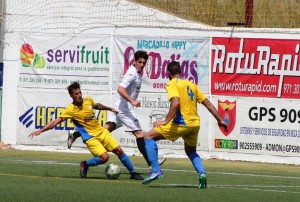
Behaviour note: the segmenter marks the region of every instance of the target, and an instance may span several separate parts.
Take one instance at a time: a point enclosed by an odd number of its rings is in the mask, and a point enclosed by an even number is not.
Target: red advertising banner
[[[212,40],[211,70],[212,74],[211,79],[211,92],[213,95],[244,96],[256,97],[287,98],[300,98],[300,64],[299,60],[300,46],[300,40],[272,39],[229,38],[215,37]]]

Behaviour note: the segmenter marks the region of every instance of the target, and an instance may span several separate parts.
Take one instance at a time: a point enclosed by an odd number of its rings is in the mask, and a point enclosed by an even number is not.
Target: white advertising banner
[[[32,89],[21,89],[23,90],[18,92],[18,120],[17,143],[20,144],[45,145],[61,145],[66,146],[67,135],[68,131],[74,129],[73,123],[69,120],[61,123],[51,130],[45,132],[39,136],[33,138],[29,138],[28,135],[32,132],[41,128],[54,119],[58,117],[65,108],[72,102],[72,98],[68,94],[67,90],[42,90],[36,91]],[[101,94],[93,92],[92,93],[83,91],[82,90],[83,96],[88,96],[92,97],[95,101],[103,104],[109,106],[109,94],[101,93]],[[95,110],[96,116],[98,119],[100,124],[103,125],[107,121],[108,111],[104,110]],[[80,139],[77,143],[83,143]]]
[[[115,36],[115,40],[113,60],[113,89],[116,89],[121,81],[123,76],[129,67],[134,61],[134,53],[138,50],[145,50],[149,55],[148,61],[143,73],[143,83],[141,91],[148,92],[165,92],[165,86],[168,81],[168,76],[166,72],[167,65],[172,61],[180,61],[183,78],[187,79],[197,84],[204,93],[208,93],[209,89],[209,45],[210,41],[209,38],[196,38],[190,39],[186,37],[178,38],[147,37],[143,36],[137,37],[133,37]]]
[[[254,102],[253,99],[225,97],[214,98],[215,106],[218,106],[218,110],[224,120],[228,123],[229,127],[228,131],[221,130],[217,127],[212,129],[214,134],[212,147],[214,151],[229,151],[239,153],[259,154],[279,156],[287,156],[300,157],[300,116],[299,101],[266,99],[262,99],[256,98]]]
[[[110,44],[110,40],[109,36],[97,37],[72,36],[56,37],[47,37],[39,35],[24,39],[24,43],[20,45],[20,66],[19,87],[57,88],[63,88],[72,81],[79,81],[82,85],[82,89],[87,89],[108,90],[109,88]]]
[[[152,123],[158,120],[164,120],[169,110],[169,102],[167,97],[167,93],[140,93],[139,98],[141,102],[141,107],[133,109],[136,113],[141,125],[143,131],[147,132],[153,127]],[[208,150],[208,140],[209,136],[208,131],[208,125],[209,117],[207,109],[204,106],[198,105],[198,113],[200,114],[201,122],[201,127],[198,138],[198,142],[197,149],[200,150]],[[135,147],[136,145],[136,140],[135,136],[131,134],[124,131],[122,127],[112,132],[113,135],[122,146]],[[174,142],[166,140],[162,140],[158,141],[159,148],[170,149],[184,149],[184,143],[182,138],[180,138]],[[115,101],[119,98],[119,94],[113,94]]]
[[[67,90],[41,90],[37,92],[31,89],[24,89],[19,92],[18,113],[18,119],[17,144],[43,145],[59,145],[66,146],[67,135],[68,131],[74,129],[73,123],[69,120],[58,125],[53,129],[45,132],[39,136],[31,139],[27,136],[32,132],[41,128],[54,119],[64,110],[66,106],[72,102]],[[164,119],[169,109],[169,103],[166,93],[142,93],[139,98],[141,101],[141,107],[134,109],[137,115],[141,124],[143,131],[147,132],[152,128],[152,124],[154,121]],[[201,116],[201,129],[199,135],[197,149],[200,150],[208,150],[208,112],[203,106],[199,105],[198,111]],[[123,127],[111,132],[121,146],[132,147],[136,147],[136,140],[135,136],[127,132],[125,132]],[[109,100],[109,94],[93,92],[83,92],[83,96],[90,96],[97,102],[101,103],[107,106],[114,107]],[[173,142],[172,141],[162,140],[158,142],[159,147],[169,149],[184,149],[184,144],[181,138]],[[100,124],[103,125],[112,113],[110,111],[102,110],[103,111],[95,110],[95,112]],[[77,140],[73,146],[82,146],[82,140]],[[113,95],[114,100],[120,98],[118,94]]]

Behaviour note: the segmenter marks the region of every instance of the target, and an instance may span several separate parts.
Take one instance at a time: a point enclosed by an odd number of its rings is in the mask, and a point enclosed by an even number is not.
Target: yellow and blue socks
[[[122,163],[127,169],[130,173],[134,173],[135,171],[131,162],[128,156],[124,153],[123,155],[119,156],[119,158]]]
[[[152,139],[145,139],[145,147],[147,152],[148,158],[151,164],[152,169],[152,173],[155,173],[159,171],[160,169],[158,161],[158,149],[156,141]]]
[[[89,166],[96,166],[100,164],[101,164],[101,162],[100,157],[96,156],[98,157],[94,157],[86,161],[86,165]]]
[[[194,167],[198,173],[199,177],[201,174],[205,174],[205,172],[203,164],[201,159],[199,155],[195,152],[192,152],[188,154],[188,156],[192,163]]]

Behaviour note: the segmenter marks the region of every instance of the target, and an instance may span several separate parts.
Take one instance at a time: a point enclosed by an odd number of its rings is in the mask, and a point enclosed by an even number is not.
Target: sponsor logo
[[[172,61],[179,61],[183,58],[181,54],[177,53],[178,54],[174,53],[172,54],[167,58],[166,58],[162,55],[160,53],[154,52],[150,52],[148,53],[149,57],[146,66],[145,65],[144,70],[141,74],[146,73],[147,77],[151,79],[151,80],[155,80],[160,78],[164,79],[168,79],[167,69],[167,65]],[[199,79],[199,73],[197,69],[200,64],[198,64],[196,60],[183,60],[185,61],[181,61],[181,68],[182,72],[181,76],[185,79],[187,79],[194,83],[198,85]],[[121,77],[125,74],[128,69],[129,69],[130,65],[134,64],[134,52],[135,52],[133,47],[127,47],[125,51],[124,52],[124,69],[123,67],[124,74],[121,75]]]
[[[215,148],[230,149],[238,149],[238,140],[234,140],[222,139],[215,139],[215,146],[214,146]]]
[[[46,125],[51,121],[57,118],[65,109],[65,107],[52,107],[39,106],[35,107],[31,107],[26,111],[19,116],[19,121],[23,126],[27,128],[32,127],[35,129],[40,129]],[[85,117],[84,120],[86,122],[90,121],[92,119],[96,118],[100,124],[100,125],[104,125],[104,124],[107,120],[107,111],[105,110],[100,110],[102,111],[97,110],[95,114],[95,116]],[[71,119],[69,119],[59,124],[54,127],[55,130],[72,130],[74,129],[74,125]]]
[[[45,66],[45,60],[43,56],[39,56],[41,55],[37,52],[34,52],[34,51],[31,45],[27,43],[26,43],[22,45],[20,49],[20,57],[21,65],[24,67],[44,68]]]
[[[48,64],[55,63],[83,63],[90,64],[88,63],[97,64],[109,64],[109,52],[108,47],[101,46],[100,50],[92,50],[86,49],[86,46],[77,46],[76,49],[71,50],[51,49],[46,50],[46,59],[33,49],[32,44],[26,43],[21,46],[20,51],[20,60],[23,67],[45,68],[46,64],[46,60]],[[76,69],[79,70],[81,69]]]
[[[162,110],[154,110],[150,113],[149,118],[150,118],[150,122],[149,126],[152,127],[153,127],[153,123],[157,121],[163,121],[165,118],[167,114],[166,111]]]
[[[233,92],[235,95],[250,96],[288,98],[299,98],[299,81],[300,71],[299,66],[300,62],[299,58],[300,50],[300,44],[299,40],[275,39],[262,39],[240,38],[230,39],[232,38],[213,37],[211,49],[212,51],[211,59],[212,77],[212,93],[222,95],[232,95]]]
[[[32,107],[24,113],[19,117],[19,122],[21,123],[27,128],[31,126],[33,122],[33,107]]]
[[[236,120],[236,101],[232,102],[230,102],[227,100],[223,102],[222,103],[219,99],[218,102],[218,111],[221,116],[221,117],[224,121],[224,122],[228,124],[228,128],[227,132],[224,128],[220,127],[219,127],[222,132],[225,136],[228,136],[233,130],[235,126]]]

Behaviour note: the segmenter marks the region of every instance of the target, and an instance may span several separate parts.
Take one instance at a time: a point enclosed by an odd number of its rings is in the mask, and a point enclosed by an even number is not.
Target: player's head
[[[181,74],[181,70],[180,63],[176,61],[173,61],[169,63],[167,67],[167,70],[169,74],[169,78],[170,80],[176,76],[179,76]]]
[[[71,83],[68,87],[68,91],[70,96],[73,100],[73,104],[77,105],[81,105],[83,101],[82,96],[81,90],[80,88],[80,84],[78,82],[75,82]]]
[[[147,62],[149,56],[148,55],[146,51],[138,50],[140,51],[136,51],[134,55],[135,59],[135,63],[134,65],[139,73],[141,73]]]
[[[134,55],[135,59],[135,61],[136,61],[141,58],[145,59],[147,61],[149,56],[148,56],[147,52],[142,50],[137,50],[139,51],[136,51]]]

